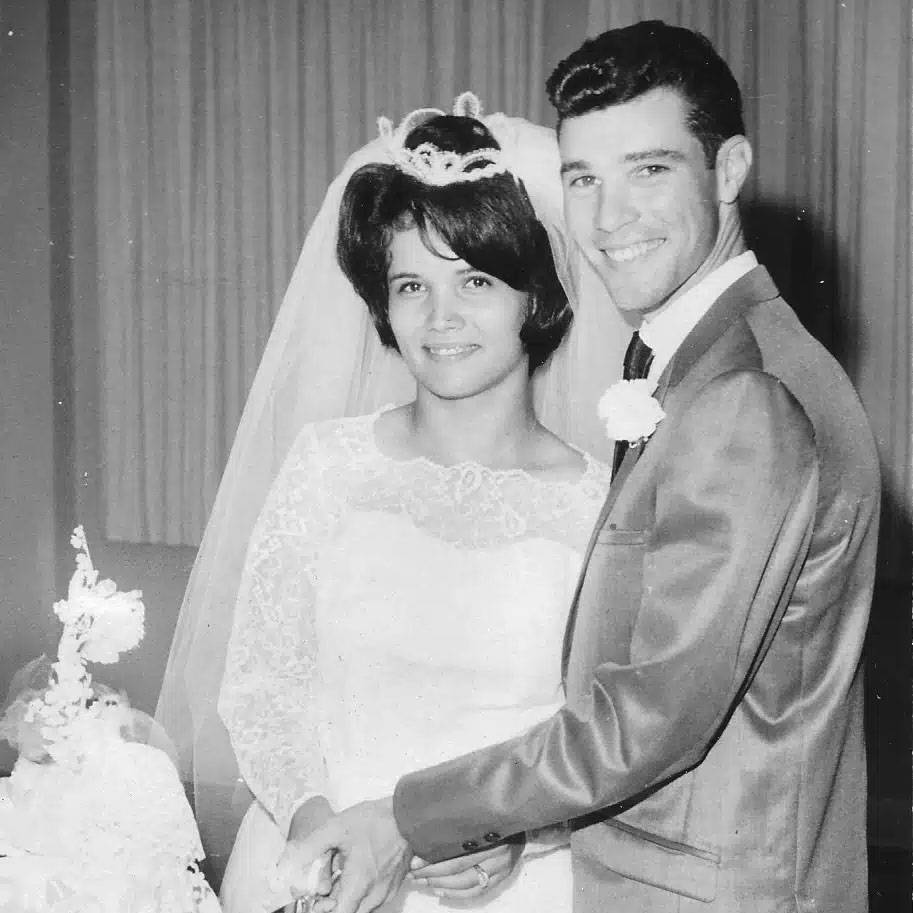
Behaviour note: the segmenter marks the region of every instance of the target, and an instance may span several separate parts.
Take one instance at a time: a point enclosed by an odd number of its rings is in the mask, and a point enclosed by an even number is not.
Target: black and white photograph
[[[913,898],[913,5],[900,0],[0,0],[0,913],[902,913]]]

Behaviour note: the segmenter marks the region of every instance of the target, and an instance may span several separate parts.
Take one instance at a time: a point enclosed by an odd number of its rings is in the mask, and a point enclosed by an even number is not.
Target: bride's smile
[[[479,349],[479,345],[441,344],[428,343],[424,348],[431,358],[435,360],[442,359],[456,359],[466,357]]]

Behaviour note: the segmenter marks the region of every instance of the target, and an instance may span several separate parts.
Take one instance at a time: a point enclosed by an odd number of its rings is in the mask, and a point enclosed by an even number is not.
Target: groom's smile
[[[627,245],[601,248],[605,256],[614,263],[624,263],[631,262],[638,258],[650,253],[658,248],[664,243],[664,239],[659,238],[646,241],[642,241]]]
[[[570,230],[621,310],[648,313],[663,305],[671,296],[694,283],[703,273],[701,267],[713,248],[719,224],[715,169],[707,168],[702,145],[686,124],[686,106],[680,94],[668,89],[654,89],[637,99],[566,119],[561,124],[559,141],[561,154],[566,217]]]

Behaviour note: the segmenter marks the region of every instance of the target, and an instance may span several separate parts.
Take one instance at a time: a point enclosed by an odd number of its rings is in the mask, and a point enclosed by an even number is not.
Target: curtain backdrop
[[[98,0],[97,87],[98,245],[103,404],[101,412],[106,534],[110,539],[177,544],[198,542],[253,372],[308,225],[329,181],[349,152],[373,136],[378,113],[394,117],[429,103],[446,108],[459,91],[472,87],[492,109],[552,122],[542,86],[553,64],[589,34],[651,16],[700,29],[717,45],[744,89],[748,132],[756,148],[756,166],[745,194],[745,213],[755,247],[806,324],[840,359],[857,385],[878,439],[888,494],[888,522],[908,523],[910,472],[910,299],[911,295],[910,10],[905,0],[707,0],[698,4],[672,0],[592,0],[558,4],[537,0]],[[896,576],[906,576],[905,536],[886,536],[882,559]]]
[[[448,109],[459,92],[472,87],[490,111],[503,109],[541,122],[544,112],[545,0],[385,0],[381,2],[268,0],[99,0],[97,57],[98,253],[102,342],[102,446],[105,469],[105,534],[113,540],[195,545],[200,538],[247,391],[309,223],[331,179],[350,153],[376,134],[376,117],[383,112],[397,121],[410,110],[431,104]]]

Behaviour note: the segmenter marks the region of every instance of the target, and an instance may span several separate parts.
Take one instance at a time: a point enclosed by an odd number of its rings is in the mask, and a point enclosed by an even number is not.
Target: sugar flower
[[[54,603],[54,611],[63,624],[56,660],[52,665],[47,689],[29,701],[19,725],[18,741],[30,744],[28,733],[22,731],[22,726],[33,725],[40,734],[46,751],[55,761],[76,763],[91,746],[100,744],[109,732],[113,734],[118,728],[102,713],[103,707],[93,700],[92,676],[85,667],[88,662],[112,663],[118,660],[119,654],[135,647],[144,635],[144,607],[139,590],[120,592],[112,580],[98,580],[98,573],[91,560],[83,527],[76,527],[70,542],[77,550],[76,569],[69,583],[67,599]]]

